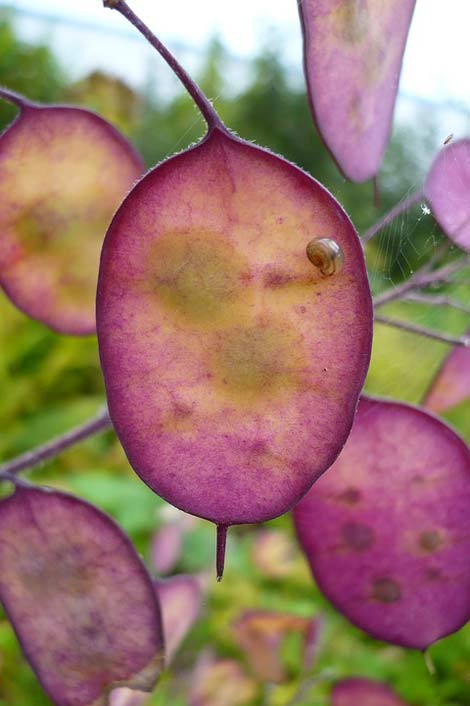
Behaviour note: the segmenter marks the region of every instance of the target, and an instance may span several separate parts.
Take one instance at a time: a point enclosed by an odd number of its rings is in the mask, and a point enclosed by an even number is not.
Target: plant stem
[[[7,88],[0,88],[0,97],[9,102],[17,106],[20,110],[24,110],[30,108],[38,107],[37,104],[14,91]]]
[[[400,299],[413,290],[420,289],[434,283],[443,282],[447,282],[451,276],[467,265],[467,262],[457,261],[430,272],[427,266],[419,270],[411,277],[403,283],[380,294],[374,298],[374,307],[378,307],[395,300]]]
[[[413,333],[423,336],[446,343],[468,347],[470,344],[470,339],[466,336],[458,337],[435,331],[412,323],[378,315],[373,318],[376,322],[391,326]]]
[[[423,192],[421,188],[408,196],[397,204],[386,214],[368,229],[365,232],[362,236],[361,239],[363,245],[367,244],[377,233],[403,213],[419,202],[423,197]]]
[[[181,82],[201,112],[208,125],[209,130],[213,128],[218,127],[226,131],[224,124],[210,101],[197,84],[189,75],[165,46],[140,19],[131,9],[124,0],[103,0],[103,6],[116,10],[128,20],[145,38],[158,52]]]
[[[468,314],[470,314],[470,308],[461,302],[443,295],[433,295],[417,292],[410,292],[404,296],[405,300],[421,303],[434,306],[444,306],[456,309]]]
[[[55,457],[71,446],[89,437],[106,429],[111,426],[111,422],[107,408],[106,408],[97,415],[83,424],[50,441],[16,457],[0,465],[0,479],[11,480],[11,477],[20,472],[33,467],[45,461]]]

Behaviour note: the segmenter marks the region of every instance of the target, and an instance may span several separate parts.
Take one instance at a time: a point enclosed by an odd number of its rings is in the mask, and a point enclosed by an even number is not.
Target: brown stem
[[[454,336],[429,329],[410,322],[403,321],[387,317],[377,315],[373,318],[376,322],[391,326],[413,333],[423,336],[446,343],[468,347],[470,344],[470,339],[466,335],[459,337]]]
[[[363,245],[367,244],[373,237],[387,225],[400,215],[408,210],[423,198],[423,192],[421,188],[408,196],[397,204],[386,214],[368,229],[364,233],[361,238]]]
[[[228,526],[226,525],[217,525],[216,553],[216,563],[217,581],[221,581],[223,576],[225,560],[226,543]]]
[[[111,422],[107,408],[106,408],[97,415],[83,424],[48,442],[14,458],[0,465],[0,479],[7,480],[11,480],[11,477],[22,471],[33,467],[45,461],[55,457],[71,446],[89,437],[106,429],[111,426]]]
[[[210,101],[197,84],[189,75],[165,46],[130,8],[124,0],[103,0],[103,6],[116,10],[128,20],[145,38],[158,52],[181,82],[201,112],[207,123],[209,129],[217,127],[225,131],[227,131],[220,117]]]

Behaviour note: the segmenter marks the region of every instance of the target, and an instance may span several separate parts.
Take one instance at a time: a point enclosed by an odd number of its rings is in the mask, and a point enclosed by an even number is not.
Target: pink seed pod
[[[371,299],[361,246],[353,226],[337,202],[318,182],[281,158],[230,135],[226,130],[214,126],[199,145],[162,163],[142,179],[118,211],[106,235],[101,262],[97,300],[97,326],[101,360],[112,422],[133,468],[154,491],[181,510],[212,521],[219,526],[218,574],[222,571],[224,538],[227,525],[268,520],[289,510],[337,456],[348,435],[369,361],[372,330]],[[320,250],[310,243],[321,239]],[[337,264],[328,270],[328,258]],[[334,250],[324,240],[336,243]]]
[[[469,619],[470,560],[470,454],[464,441],[449,427],[423,410],[406,404],[361,398],[351,436],[337,460],[294,510],[294,519],[299,539],[321,591],[350,621],[376,638],[407,647],[424,649],[437,640],[459,629]]]
[[[470,200],[468,195],[470,190],[470,138],[466,138],[451,143],[442,148],[437,156],[427,176],[424,188],[424,194],[438,223],[449,238],[465,252],[470,252]]]
[[[40,321],[59,333],[79,335],[95,333],[95,301],[100,253],[105,233],[115,211],[131,187],[144,170],[143,162],[124,137],[106,121],[88,110],[65,106],[44,106],[33,103],[4,89],[0,89],[0,97],[15,103],[20,109],[18,117],[0,137],[0,285],[15,305],[30,317]]]
[[[395,692],[383,683],[363,678],[349,678],[336,683],[331,694],[331,706],[407,706],[398,696]]]
[[[464,402],[467,402],[470,410],[470,349],[463,347],[455,347],[446,358],[439,371],[426,394],[423,404],[428,410],[439,414],[448,410]]]
[[[299,5],[304,42],[304,66],[311,109],[318,129],[333,158],[344,175],[353,181],[362,182],[375,176],[380,167],[389,139],[404,50],[416,0],[384,0],[380,3],[361,0],[350,2],[339,0],[302,0]]]
[[[56,706],[107,706],[109,692],[118,684],[144,691],[151,691],[163,667],[163,634],[158,601],[149,576],[129,540],[112,520],[89,504],[60,492],[19,486],[13,495],[0,502],[0,599],[28,660],[42,685]]]

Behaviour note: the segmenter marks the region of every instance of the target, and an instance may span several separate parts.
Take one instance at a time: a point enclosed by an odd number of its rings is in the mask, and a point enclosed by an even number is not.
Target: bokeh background
[[[358,674],[385,681],[413,706],[470,706],[470,631],[468,627],[430,648],[428,656],[377,642],[354,628],[330,607],[315,587],[296,544],[289,515],[259,527],[241,526],[230,531],[226,573],[220,585],[213,578],[215,528],[202,520],[183,527],[181,551],[176,552],[170,573],[198,573],[205,588],[200,617],[148,704],[152,706],[197,704],[191,694],[196,669],[213,660],[226,660],[223,670],[207,671],[206,684],[197,706],[328,706],[331,684],[338,679]],[[434,70],[415,46],[407,54],[406,67],[420,61],[421,68],[407,69],[391,143],[379,179],[381,203],[374,203],[372,184],[352,185],[341,177],[317,135],[308,110],[299,57],[299,28],[291,13],[285,22],[282,8],[275,11],[270,22],[260,21],[273,3],[261,4],[251,19],[244,15],[245,34],[233,18],[241,10],[233,4],[227,27],[207,18],[204,31],[189,18],[178,33],[184,8],[179,7],[180,20],[160,9],[164,32],[181,60],[193,71],[228,125],[241,135],[287,157],[325,184],[346,208],[360,232],[419,185],[439,146],[452,133],[456,138],[470,132],[470,82],[458,34],[466,19],[458,14],[464,3],[448,4],[455,38],[441,36],[429,0],[427,40],[443,60]],[[166,67],[109,12],[83,1],[83,13],[52,0],[0,6],[0,83],[43,102],[67,102],[91,108],[110,120],[132,140],[150,167],[200,138],[205,127],[188,98],[182,93]],[[0,459],[6,459],[39,444],[89,418],[104,402],[104,393],[95,337],[77,338],[58,336],[22,314],[0,295]],[[129,467],[112,431],[84,442],[31,474],[33,479],[78,494],[111,514],[128,533],[154,573],[151,548],[156,532],[169,523],[181,523],[182,519],[140,482]],[[375,330],[373,357],[366,388],[369,393],[419,403],[450,346],[378,324]],[[303,670],[301,636],[293,629],[282,643],[278,683],[259,678],[249,653],[238,645],[233,623],[247,609],[274,610],[307,617],[322,614],[323,628],[314,664]],[[373,291],[395,286],[426,262],[445,239],[432,218],[420,205],[384,230],[366,249]],[[0,615],[0,706],[45,706],[50,703],[25,662],[8,622]],[[450,333],[460,334],[468,322],[468,313],[404,302],[388,305],[386,313]],[[467,403],[449,411],[448,420],[469,440],[470,416]],[[468,267],[446,292],[469,303]],[[0,104],[1,128],[12,120],[16,111],[5,103]],[[447,258],[458,257],[457,249],[451,247]]]

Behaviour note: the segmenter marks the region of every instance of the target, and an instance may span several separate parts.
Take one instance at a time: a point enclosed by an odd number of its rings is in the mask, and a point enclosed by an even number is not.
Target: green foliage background
[[[186,537],[177,572],[208,572],[211,578],[200,618],[149,703],[155,706],[185,706],[193,667],[199,654],[210,647],[217,656],[236,659],[252,683],[254,696],[250,702],[230,701],[207,702],[207,706],[288,706],[328,706],[331,681],[356,674],[384,680],[413,706],[470,706],[470,631],[468,627],[432,647],[429,652],[436,671],[431,675],[420,653],[378,643],[351,626],[328,605],[311,581],[305,562],[296,548],[296,567],[287,578],[272,579],[258,568],[251,553],[258,528],[232,528],[229,540],[226,575],[220,585],[213,580],[214,527],[200,520]],[[224,50],[216,40],[208,48],[201,83],[210,96],[218,96],[216,105],[226,123],[241,135],[273,150],[308,170],[338,197],[361,231],[420,182],[434,127],[428,115],[418,115],[415,122],[395,131],[381,177],[382,201],[379,210],[373,203],[371,184],[350,185],[340,176],[313,127],[303,89],[292,86],[274,48],[262,49],[251,65],[251,79],[245,91],[230,99],[224,79]],[[0,457],[6,459],[45,441],[88,418],[103,404],[104,394],[95,338],[63,338],[25,317],[4,296],[0,296]],[[157,95],[140,96],[119,82],[99,73],[73,86],[47,46],[28,46],[17,40],[7,16],[0,23],[0,82],[43,102],[73,102],[92,108],[111,120],[133,140],[151,166],[197,139],[204,129],[185,95],[163,103]],[[143,485],[132,472],[113,433],[107,432],[79,445],[31,474],[34,479],[85,497],[114,516],[149,563],[149,543],[154,532],[162,524],[164,503]],[[236,645],[231,624],[242,610],[255,608],[280,610],[308,616],[322,612],[327,621],[317,662],[309,675],[302,674],[296,640],[286,643],[283,656],[289,677],[282,685],[268,685],[252,679],[249,660]],[[366,389],[370,393],[419,402],[449,347],[377,324],[375,334],[373,358]],[[431,217],[424,218],[418,208],[404,221],[374,240],[367,252],[374,291],[397,282],[425,261],[443,239]],[[7,620],[0,618],[0,706],[45,706],[50,703],[24,660]],[[451,332],[462,332],[464,314],[403,302],[387,307],[392,314]],[[449,419],[464,434],[470,438],[469,409],[452,410]],[[289,537],[294,537],[290,518],[285,516],[269,524]],[[3,102],[0,106],[0,122],[6,126],[16,112]],[[453,289],[453,296],[467,297],[463,278]]]

